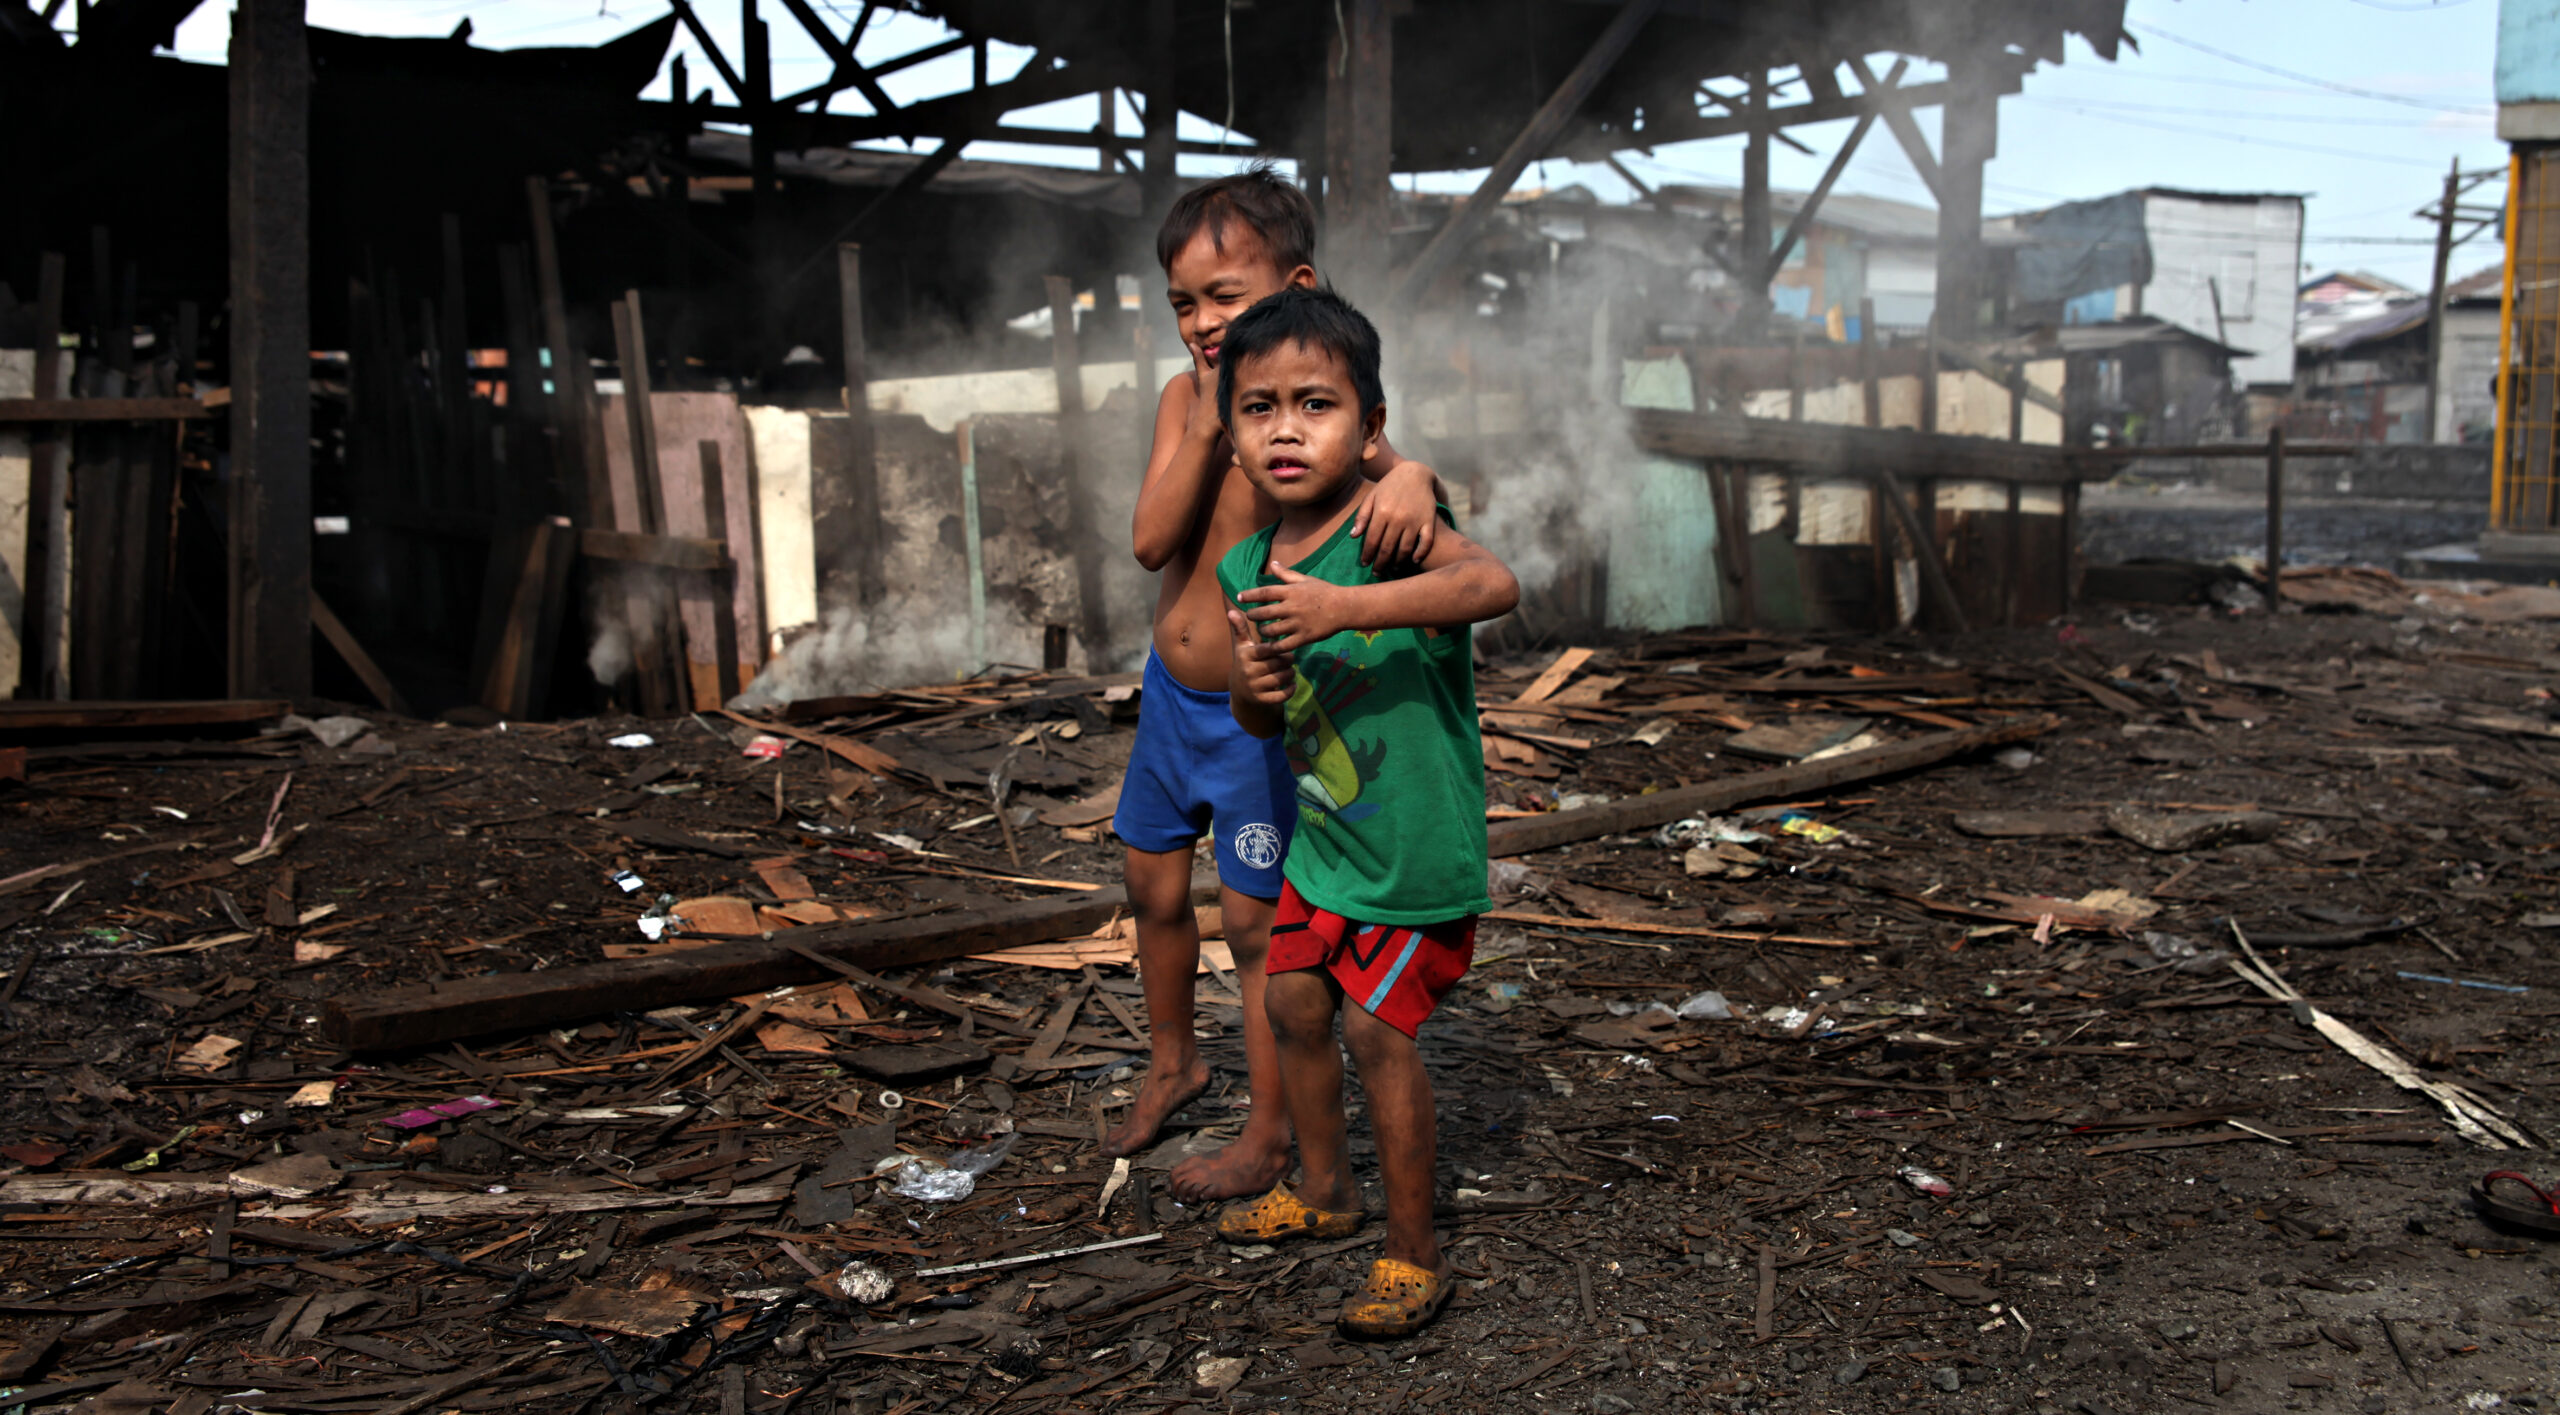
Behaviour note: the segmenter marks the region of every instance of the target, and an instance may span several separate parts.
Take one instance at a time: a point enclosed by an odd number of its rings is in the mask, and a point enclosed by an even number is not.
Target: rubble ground
[[[2547,626],[2360,615],[2094,611],[2078,623],[1947,640],[1697,633],[1495,659],[1483,674],[1493,814],[1504,819],[1769,768],[1770,760],[2041,712],[2059,723],[2020,747],[1661,830],[1601,837],[1501,862],[1475,969],[1424,1037],[1440,1100],[1445,1234],[1464,1286],[1436,1326],[1401,1344],[1349,1343],[1330,1321],[1379,1238],[1230,1250],[1162,1182],[1178,1157],[1233,1130],[1244,1104],[1234,979],[1212,960],[1196,1020],[1219,1078],[1159,1148],[1120,1175],[1094,1151],[1144,1063],[1125,928],[1014,953],[389,1054],[348,1054],[327,1040],[322,1007],[436,979],[562,967],[640,951],[1116,882],[1106,811],[1136,707],[1120,681],[991,680],[842,701],[819,734],[887,755],[876,775],[787,732],[781,756],[725,717],[444,726],[382,719],[234,738],[39,744],[25,785],[0,788],[0,961],[10,1075],[0,1117],[0,1404],[35,1410],[915,1412],[960,1409],[2043,1411],[2530,1409],[2560,1399],[2551,1242],[2486,1225],[2466,1190],[2492,1168],[2560,1181],[2552,1103],[2559,648]],[[2307,1023],[2317,1009],[2412,1068],[2406,1090]],[[2458,1136],[2448,1105],[2478,1106],[2534,1147],[2493,1149]],[[2300,1005],[2241,976],[2248,942]],[[665,894],[679,922],[653,945],[639,924]],[[935,1165],[967,1151],[995,1164],[967,1182]],[[970,1192],[938,1203],[893,1192],[925,1180]]]

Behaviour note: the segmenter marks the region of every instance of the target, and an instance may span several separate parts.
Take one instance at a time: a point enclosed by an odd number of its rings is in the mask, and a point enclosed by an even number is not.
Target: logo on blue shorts
[[[1257,870],[1270,869],[1279,862],[1282,849],[1282,839],[1275,827],[1266,823],[1253,823],[1241,827],[1233,838],[1233,851],[1244,865]]]

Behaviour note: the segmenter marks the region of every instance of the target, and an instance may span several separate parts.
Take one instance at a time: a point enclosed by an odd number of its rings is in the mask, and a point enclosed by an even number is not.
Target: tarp
[[[2130,284],[2147,284],[2152,274],[2152,255],[2144,228],[2144,199],[2141,193],[2129,192],[2015,216],[2012,225],[2023,242],[2015,249],[2016,297],[2023,302],[2065,301],[2090,292]]]

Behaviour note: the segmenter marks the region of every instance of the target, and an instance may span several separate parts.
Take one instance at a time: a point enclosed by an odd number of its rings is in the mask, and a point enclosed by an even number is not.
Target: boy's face
[[[1228,324],[1255,303],[1288,287],[1315,288],[1316,272],[1304,263],[1292,269],[1281,268],[1257,233],[1233,216],[1225,222],[1222,251],[1205,224],[1177,254],[1168,268],[1168,293],[1184,343],[1212,372],[1217,368],[1219,351]]]
[[[1357,478],[1361,460],[1375,452],[1385,413],[1383,405],[1361,413],[1348,368],[1337,354],[1303,343],[1289,343],[1256,355],[1235,370],[1229,430],[1239,464],[1253,484],[1285,509],[1326,504]]]

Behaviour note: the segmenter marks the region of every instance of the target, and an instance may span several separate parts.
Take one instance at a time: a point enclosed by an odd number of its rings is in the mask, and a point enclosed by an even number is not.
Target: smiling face
[[[1345,359],[1310,343],[1291,341],[1253,355],[1235,369],[1228,425],[1239,463],[1252,483],[1286,510],[1329,509],[1356,490],[1361,461],[1375,452],[1385,415],[1383,404],[1362,413]]]
[[[1205,222],[1168,266],[1168,292],[1183,342],[1214,371],[1227,326],[1254,303],[1287,287],[1314,288],[1318,280],[1312,267],[1302,264],[1290,269],[1281,268],[1258,235],[1242,221],[1230,218],[1224,224],[1222,249]]]

